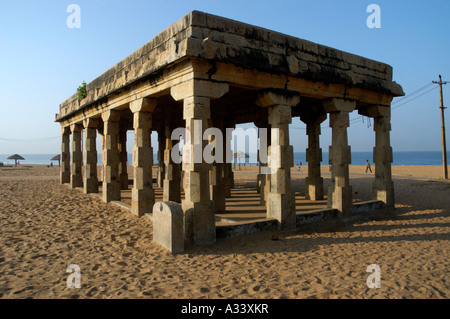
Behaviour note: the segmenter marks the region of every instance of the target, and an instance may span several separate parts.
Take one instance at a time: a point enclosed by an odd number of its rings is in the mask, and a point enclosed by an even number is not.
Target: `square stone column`
[[[182,206],[185,216],[185,237],[188,242],[192,242],[199,245],[215,243],[216,239],[214,208],[213,201],[211,201],[210,192],[209,172],[211,169],[211,164],[206,163],[203,157],[203,151],[207,141],[203,140],[203,133],[209,127],[210,111],[210,102],[211,98],[219,98],[229,91],[228,84],[197,80],[189,80],[171,88],[171,95],[177,101],[183,100],[183,117],[186,123],[186,136],[185,143],[183,147],[183,160],[184,182],[185,200],[182,201]]]
[[[217,163],[217,162],[213,164],[212,169],[210,173],[211,190],[211,198],[214,203],[214,209],[215,213],[222,213],[226,211],[226,194],[224,182],[223,177],[226,163]]]
[[[192,241],[197,244],[212,244],[216,241],[215,228],[214,205],[210,197],[210,184],[209,175],[212,165],[205,163],[202,154],[205,144],[205,142],[195,136],[203,136],[204,130],[208,128],[208,121],[197,118],[186,118],[186,128],[191,136],[186,138],[183,148],[183,163],[185,200],[182,201],[182,207],[185,214],[188,231],[185,231],[189,237],[189,241]],[[202,98],[201,102],[197,98],[195,102],[187,98],[184,103],[189,105],[190,103],[201,103],[204,108],[209,107],[209,98]]]
[[[375,144],[373,151],[373,160],[375,164],[375,179],[372,186],[372,196],[373,200],[380,200],[384,202],[387,207],[395,207],[394,188],[391,171],[391,164],[393,160],[392,148],[390,144],[391,118],[391,110],[390,106],[382,105],[370,105],[358,110],[359,114],[374,118]]]
[[[142,216],[147,213],[151,213],[155,202],[155,198],[152,180],[153,151],[151,145],[152,112],[156,106],[157,101],[152,99],[143,98],[130,103],[130,108],[133,113],[134,120],[133,125],[135,138],[133,150],[133,161],[134,179],[132,191],[132,213],[137,216]]]
[[[257,177],[257,182],[259,182],[260,205],[265,206],[267,202],[267,196],[270,191],[271,179],[271,174],[268,174],[269,166],[268,160],[270,159],[271,149],[270,144],[271,146],[271,132],[270,125],[268,125],[266,139],[266,143],[261,142],[261,135],[260,138],[260,149],[258,152],[258,157],[260,161],[259,169],[259,173]],[[260,156],[262,156],[263,148],[266,148],[266,157],[262,162]]]
[[[270,184],[270,191],[267,197],[267,217],[279,220],[279,229],[284,230],[296,229],[295,197],[291,189],[291,174],[290,170],[293,165],[293,148],[290,144],[289,137],[289,125],[292,119],[291,112],[291,107],[297,105],[300,99],[299,94],[295,92],[271,90],[260,93],[256,102],[259,106],[268,107],[268,122],[271,126],[271,140],[269,162],[271,177]]]
[[[120,200],[121,197],[120,192],[119,169],[119,152],[118,148],[119,130],[119,115],[118,111],[108,110],[101,115],[104,123],[103,141],[104,139],[103,152],[102,156],[103,158],[103,178],[102,197],[105,202]]]
[[[234,175],[232,169],[232,163],[224,163],[223,178],[224,187],[225,195],[226,198],[230,198],[231,196],[231,191],[234,186]]]
[[[268,155],[268,151],[264,152],[263,153],[263,148],[267,148],[269,144],[270,146],[270,130],[266,127],[269,125],[267,125],[263,127],[258,127],[258,135],[260,148],[257,152],[258,166],[257,185],[256,189],[258,194],[261,194],[261,189],[263,185],[264,184],[263,179],[265,179],[264,169],[267,165]],[[267,158],[263,158],[264,153],[266,154]]]
[[[72,162],[71,173],[70,184],[72,188],[83,187],[82,166],[81,136],[82,125],[76,124],[71,124],[72,138]]]
[[[375,180],[372,187],[372,196],[374,200],[380,200],[384,202],[387,207],[395,207],[394,188],[391,172],[391,164],[393,160],[392,149],[390,145],[390,131],[391,129],[390,116],[374,117],[374,129],[376,136],[375,140],[376,140],[373,152],[373,160],[375,164]]]
[[[97,161],[96,139],[96,135],[98,123],[98,119],[89,118],[84,120],[85,136],[84,165],[85,163],[84,178],[84,191],[86,194],[91,193],[98,193]]]
[[[332,129],[332,145],[329,150],[329,154],[331,161],[332,168],[331,177],[331,183],[328,190],[328,207],[337,209],[345,217],[351,215],[353,210],[352,188],[349,182],[349,166],[351,163],[351,148],[348,144],[347,127],[349,127],[349,113],[354,110],[356,105],[355,101],[334,98],[324,101],[324,107],[327,112],[330,112],[330,126]]]
[[[271,174],[268,174],[266,171],[270,169],[270,165],[267,163],[260,163],[260,171],[261,173],[259,177],[260,183],[260,205],[264,207],[267,203],[267,197],[270,192],[271,186]],[[269,160],[270,160],[271,148],[270,144],[267,148],[267,152]]]
[[[119,127],[119,141],[118,145],[119,157],[119,178],[120,186],[122,190],[127,190],[128,188],[128,181],[127,160],[128,162],[127,154],[127,150],[126,146],[127,142],[127,129],[124,127]],[[120,121],[119,124],[120,126]]]
[[[70,133],[71,135],[70,127],[62,127],[61,132],[61,156],[60,160],[61,164],[60,171],[60,180],[61,184],[70,183]]]
[[[158,131],[158,150],[157,157],[158,161],[157,180],[157,186],[163,188],[165,176],[165,164],[164,153],[166,146],[166,140],[165,129]]]
[[[181,181],[180,164],[173,161],[171,154],[174,142],[171,138],[172,127],[168,123],[165,126],[163,145],[165,145],[165,149],[162,150],[164,155],[162,160],[163,166],[163,174],[165,170],[163,185],[163,201],[181,202],[181,190],[180,185]]]
[[[210,189],[211,199],[214,204],[214,213],[222,213],[226,211],[226,198],[224,181],[223,179],[225,166],[224,162],[226,161],[226,147],[224,147],[223,139],[226,138],[226,130],[224,129],[223,120],[224,114],[216,112],[212,114],[213,119],[209,120],[209,127],[213,127],[213,134],[209,136],[209,148],[204,150],[204,156],[206,151],[206,153],[214,158],[211,171],[209,172],[210,176]]]
[[[308,112],[300,116],[300,118],[306,125],[306,129],[308,137],[308,147],[306,151],[306,159],[308,163],[308,175],[305,180],[305,199],[315,201],[324,199],[323,180],[321,173],[320,164],[322,160],[322,151],[320,147],[320,139],[321,129],[320,125],[327,117],[325,113],[314,113]]]
[[[306,159],[308,163],[308,175],[305,181],[305,199],[315,201],[323,199],[324,195],[323,190],[323,179],[321,176],[320,164],[322,160],[322,151],[320,147],[319,139],[320,133],[320,123],[307,123],[308,147],[306,151]]]
[[[222,181],[224,188],[225,198],[231,198],[231,191],[234,186],[234,174],[232,169],[233,159],[233,153],[231,148],[232,132],[234,128],[234,124],[233,127],[225,128],[223,145],[224,149],[223,151],[224,159],[222,175]]]

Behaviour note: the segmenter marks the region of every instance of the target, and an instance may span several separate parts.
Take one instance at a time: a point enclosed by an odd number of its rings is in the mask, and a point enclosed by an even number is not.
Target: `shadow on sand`
[[[199,255],[249,254],[253,253],[304,252],[315,249],[319,246],[328,245],[360,243],[397,242],[401,241],[414,242],[445,240],[450,240],[450,232],[428,233],[420,233],[425,228],[449,228],[450,224],[445,218],[449,217],[449,206],[448,191],[450,183],[443,181],[422,181],[398,178],[393,181],[398,192],[396,196],[396,209],[381,210],[363,214],[349,221],[326,221],[302,226],[294,231],[267,231],[230,238],[221,238],[217,240],[216,244],[207,246],[193,246],[187,247],[187,254]],[[359,178],[353,187],[363,199],[370,194],[373,178]],[[388,234],[380,236],[380,232],[388,232],[401,229],[410,230],[407,235],[398,235]],[[360,233],[365,232],[364,236],[349,236],[343,237],[341,233]],[[429,199],[433,196],[444,199],[437,203]],[[254,187],[256,183],[244,183],[245,187]],[[301,185],[296,185],[301,189]],[[308,234],[308,238],[303,237]],[[274,236],[278,240],[273,240]]]

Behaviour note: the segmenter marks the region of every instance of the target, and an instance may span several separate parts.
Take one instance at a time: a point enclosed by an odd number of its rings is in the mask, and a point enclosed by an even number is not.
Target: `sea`
[[[393,165],[442,165],[443,161],[442,156],[442,152],[438,151],[400,151],[393,153]],[[53,165],[58,165],[58,161],[53,161],[49,160],[57,154],[19,154],[26,160],[20,160],[20,164],[31,164],[50,165],[52,161]],[[351,155],[352,165],[365,165],[367,160],[373,164],[373,152],[352,152]],[[249,166],[258,165],[256,154],[250,153],[248,158],[243,158],[235,159],[235,164],[247,165]],[[305,152],[294,152],[294,164],[307,165]],[[0,154],[0,161],[6,165],[14,164],[14,160],[10,160],[6,159],[13,154]],[[322,152],[322,165],[328,165],[328,152]],[[128,162],[131,166],[132,160],[132,154],[128,152]],[[158,164],[157,154],[154,154],[153,163]],[[98,154],[98,163],[101,164],[101,154]],[[450,158],[450,152],[448,152],[447,158]]]

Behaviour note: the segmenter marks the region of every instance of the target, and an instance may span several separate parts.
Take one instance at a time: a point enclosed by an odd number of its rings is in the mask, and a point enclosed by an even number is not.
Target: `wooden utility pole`
[[[439,84],[440,94],[440,99],[441,127],[442,139],[443,161],[443,171],[444,179],[448,179],[448,173],[447,158],[446,141],[445,130],[444,109],[445,109],[443,101],[443,92],[442,85],[448,83],[442,81],[441,75],[439,75],[439,82],[435,81],[432,83]]]

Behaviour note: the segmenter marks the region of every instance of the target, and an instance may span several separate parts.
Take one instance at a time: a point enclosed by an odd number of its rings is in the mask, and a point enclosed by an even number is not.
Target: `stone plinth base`
[[[172,202],[158,202],[153,207],[153,241],[167,249],[173,253],[179,253],[184,252],[184,243],[183,220],[183,212],[179,204]]]

